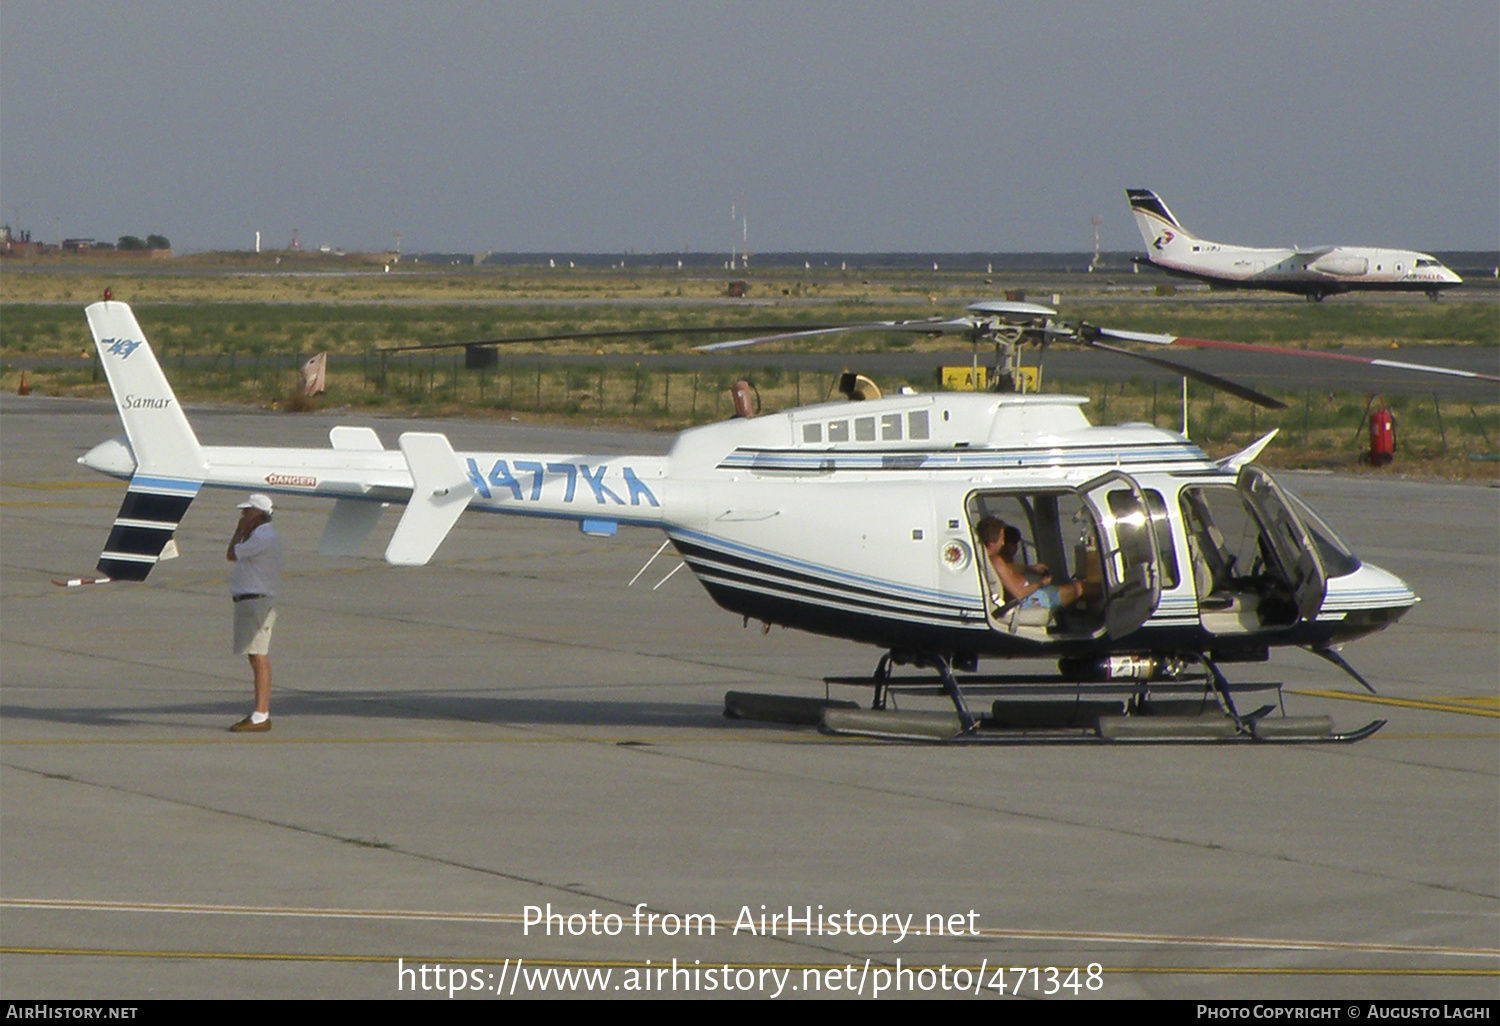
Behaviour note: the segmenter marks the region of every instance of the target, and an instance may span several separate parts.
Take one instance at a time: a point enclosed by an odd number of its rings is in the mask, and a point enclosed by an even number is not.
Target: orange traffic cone
[[[31,390],[27,378],[27,371],[23,369],[17,394],[21,396],[29,395]]]

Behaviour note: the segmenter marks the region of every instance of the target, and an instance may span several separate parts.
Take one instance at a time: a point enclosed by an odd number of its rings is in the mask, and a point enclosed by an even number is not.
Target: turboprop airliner
[[[1205,281],[1217,288],[1255,288],[1300,294],[1315,302],[1327,296],[1350,291],[1398,291],[1423,292],[1435,301],[1441,291],[1462,284],[1462,278],[1429,254],[1409,250],[1340,246],[1327,246],[1304,250],[1295,248],[1254,248],[1206,241],[1185,230],[1154,191],[1128,188],[1127,196],[1147,249],[1149,263],[1171,274]]]

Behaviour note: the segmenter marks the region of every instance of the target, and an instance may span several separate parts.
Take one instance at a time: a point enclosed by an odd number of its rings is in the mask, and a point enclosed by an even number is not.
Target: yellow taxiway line
[[[1057,942],[1347,953],[1500,960],[1500,948],[1476,948],[1370,942],[1124,932],[981,928],[972,936],[992,940]],[[119,912],[211,916],[243,916],[280,918],[392,920],[418,922],[462,922],[523,925],[525,915],[518,913],[230,905],[184,903],[126,902],[0,897],[0,908],[72,912]],[[734,926],[733,919],[714,920],[712,930],[728,933]],[[1500,974],[1500,968],[1478,972]],[[261,957],[226,954],[221,957]],[[69,953],[74,949],[57,949],[57,953]],[[483,958],[466,961],[485,963]]]
[[[1412,708],[1493,718],[1500,718],[1500,697],[1486,696],[1440,696],[1423,700],[1405,699],[1336,690],[1309,689],[1305,690],[1292,690],[1293,694],[1323,698],[1338,699],[1404,708]]]

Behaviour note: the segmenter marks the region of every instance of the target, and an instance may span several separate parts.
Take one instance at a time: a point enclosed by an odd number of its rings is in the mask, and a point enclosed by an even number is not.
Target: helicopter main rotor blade
[[[1286,409],[1286,404],[1248,387],[1210,373],[1177,362],[1132,351],[1102,343],[1092,339],[1084,339],[1083,344],[1090,348],[1099,349],[1142,361],[1187,377],[1268,409]]]
[[[1304,350],[1248,343],[1238,343],[1100,328],[1098,334],[1121,340],[1206,349],[1224,349],[1357,363],[1421,373],[1429,373],[1480,380],[1500,381],[1500,376],[1409,362],[1314,350]]]
[[[829,326],[814,326],[772,334],[728,340],[694,347],[694,351],[707,352],[722,351],[754,345],[834,333],[878,332],[889,331],[920,334],[937,335],[955,332],[972,332],[983,329],[985,325],[971,318],[959,318],[944,320],[892,321],[858,323]]]
[[[381,352],[397,352],[475,346],[493,346],[588,339],[639,338],[725,334],[748,330],[788,332],[838,330],[842,325],[753,324],[736,326],[706,326],[578,331],[549,334],[451,342],[426,343],[380,348]]]
[[[1176,341],[1178,337],[1166,334],[1138,332],[1125,330],[1105,328],[1094,329],[1099,335],[1125,341],[1131,341],[1163,345],[1169,345]]]

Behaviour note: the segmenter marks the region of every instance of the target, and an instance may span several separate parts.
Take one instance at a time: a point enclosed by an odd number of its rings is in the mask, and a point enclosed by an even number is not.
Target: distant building
[[[16,231],[7,224],[0,226],[0,255],[11,257],[23,257],[34,256],[44,251],[43,244],[31,241],[31,234],[29,230]]]
[[[26,258],[61,252],[68,255],[106,259],[122,257],[144,259],[165,259],[173,256],[169,241],[165,236],[151,235],[136,248],[129,249],[121,248],[114,243],[87,238],[67,238],[59,245],[32,241],[30,230],[16,230],[7,224],[0,226],[0,257]]]

